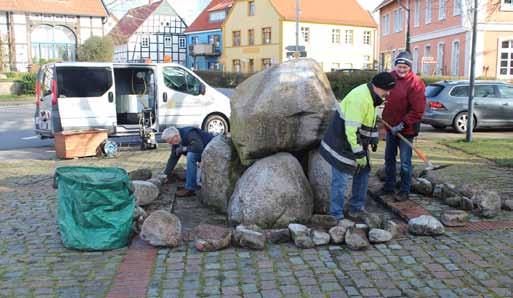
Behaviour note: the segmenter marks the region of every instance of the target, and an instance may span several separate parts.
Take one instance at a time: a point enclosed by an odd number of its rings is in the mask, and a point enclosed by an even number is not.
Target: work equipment
[[[426,170],[437,170],[448,167],[450,165],[433,165],[433,163],[429,160],[427,156],[421,149],[417,148],[405,137],[400,133],[396,133],[397,136],[407,144],[426,165],[425,171]],[[377,119],[382,122],[388,129],[392,129],[392,126],[384,120],[379,118]]]
[[[140,113],[139,126],[139,134],[141,138],[141,150],[152,149],[157,149],[157,143],[155,134],[155,130],[151,127],[155,119],[151,108],[146,108]]]

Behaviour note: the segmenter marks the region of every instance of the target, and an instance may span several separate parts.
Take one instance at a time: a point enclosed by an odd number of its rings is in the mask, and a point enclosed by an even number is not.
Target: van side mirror
[[[108,95],[108,100],[111,104],[114,100],[114,96],[113,92],[109,92]]]
[[[201,95],[205,95],[206,91],[206,86],[204,84],[200,84],[199,92]]]
[[[167,102],[168,98],[167,92],[163,92],[163,102]]]

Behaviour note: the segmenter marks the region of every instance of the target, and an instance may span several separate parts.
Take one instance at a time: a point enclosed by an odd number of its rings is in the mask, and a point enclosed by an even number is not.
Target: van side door
[[[34,116],[35,126],[35,132],[40,135],[45,137],[49,137],[53,136],[54,126],[59,126],[58,119],[58,114],[52,102],[52,86],[54,78],[54,66],[50,64],[45,65],[39,70],[36,83],[36,111]],[[51,120],[55,118],[55,121]]]
[[[185,126],[201,126],[202,118],[205,108],[203,102],[205,85],[193,75],[183,68],[175,65],[162,65],[159,69],[159,88],[160,92],[159,97],[159,122],[163,127],[174,126],[182,127]]]
[[[109,129],[111,132],[117,123],[116,115],[115,88],[112,65],[105,63],[103,64],[100,63],[86,66],[80,64],[60,66],[56,68],[58,96],[58,107],[63,130]]]
[[[500,96],[502,100],[502,108],[504,120],[504,124],[508,126],[513,126],[513,85],[509,85],[505,84],[503,85],[499,85],[497,86],[499,91]]]

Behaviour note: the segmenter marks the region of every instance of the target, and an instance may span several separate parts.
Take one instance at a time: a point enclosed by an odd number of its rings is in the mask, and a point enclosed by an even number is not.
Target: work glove
[[[390,131],[392,135],[396,135],[399,132],[403,130],[405,126],[403,122],[400,122],[399,124],[391,128]]]
[[[183,154],[186,154],[187,150],[188,149],[184,146],[179,146],[177,149],[176,147],[175,154],[178,158],[179,157]]]
[[[357,158],[356,161],[357,167],[364,168],[362,167],[366,167],[367,163],[367,161],[366,156],[362,156],[364,157]]]

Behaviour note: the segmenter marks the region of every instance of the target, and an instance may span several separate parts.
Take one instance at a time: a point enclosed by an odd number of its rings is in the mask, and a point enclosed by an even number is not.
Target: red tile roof
[[[381,2],[374,10],[375,11],[377,11],[386,6],[392,3],[392,2],[396,2],[393,0],[385,0]]]
[[[234,0],[212,0],[208,6],[204,9],[194,21],[184,32],[191,32],[211,30],[220,29],[224,21],[215,22],[213,23],[209,22],[209,15],[211,11],[221,10],[231,8]]]
[[[106,17],[107,15],[105,8],[100,0],[25,0],[0,0],[0,11],[25,12],[69,15],[92,16]]]
[[[110,32],[109,34],[112,38],[115,44],[118,45],[126,43],[128,40],[137,30],[152,13],[162,4],[163,0],[159,1],[151,4],[130,9]]]
[[[307,22],[347,25],[370,27],[377,27],[376,23],[369,12],[364,9],[358,4],[356,0],[301,0],[300,4],[301,10],[300,21]],[[277,11],[285,20],[295,20],[296,14],[295,1],[287,0],[270,0]]]

